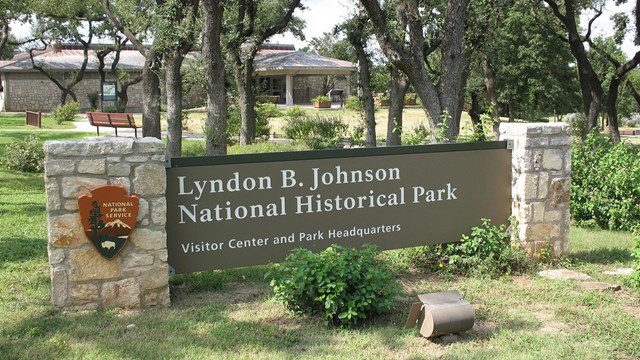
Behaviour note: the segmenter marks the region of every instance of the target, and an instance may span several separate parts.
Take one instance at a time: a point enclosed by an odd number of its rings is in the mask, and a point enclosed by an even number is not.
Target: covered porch
[[[277,99],[277,104],[283,104],[288,106],[305,104],[309,104],[314,97],[321,95],[326,95],[329,90],[336,89],[344,90],[344,96],[349,96],[351,92],[351,84],[350,77],[357,69],[357,65],[347,61],[324,57],[315,54],[293,51],[289,48],[285,50],[268,49],[259,53],[255,60],[256,75],[261,93]]]

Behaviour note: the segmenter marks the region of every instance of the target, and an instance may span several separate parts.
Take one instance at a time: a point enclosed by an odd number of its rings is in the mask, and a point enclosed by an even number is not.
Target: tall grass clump
[[[343,144],[343,140],[348,130],[348,125],[344,123],[340,117],[336,116],[327,116],[316,115],[312,116],[287,116],[283,130],[288,138],[302,142],[312,149],[324,149],[339,148]]]
[[[7,169],[24,172],[39,173],[44,171],[44,153],[42,141],[35,135],[28,135],[22,140],[14,141],[6,145],[4,153],[0,159],[0,164]]]

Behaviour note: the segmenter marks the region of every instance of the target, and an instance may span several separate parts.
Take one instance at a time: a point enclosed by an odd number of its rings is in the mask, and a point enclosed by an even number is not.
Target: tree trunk
[[[441,46],[441,52],[443,60],[441,64],[441,78],[438,88],[440,96],[440,102],[442,105],[442,111],[447,113],[451,118],[450,123],[447,128],[446,135],[449,142],[454,142],[459,133],[462,108],[463,102],[461,100],[464,95],[464,89],[465,81],[464,72],[469,62],[463,54],[464,36],[464,24],[469,0],[461,0],[459,1],[448,1],[445,11],[445,19],[443,27],[443,40]]]
[[[391,74],[390,93],[389,95],[390,101],[388,117],[387,136],[387,146],[395,146],[402,144],[403,119],[404,97],[408,88],[408,83],[399,70],[395,66],[391,66]]]
[[[160,119],[160,86],[159,71],[160,67],[159,60],[159,54],[154,50],[150,48],[145,51],[145,62],[143,70],[143,118],[142,131],[143,137],[150,137],[161,138]]]
[[[361,41],[355,41],[351,43],[355,50],[358,61],[358,73],[360,85],[362,92],[364,111],[364,119],[366,128],[365,143],[366,147],[376,147],[376,135],[375,110],[374,101],[370,84],[370,71],[369,58]]]
[[[437,132],[446,117],[446,138],[437,140],[444,141],[454,141],[459,131],[464,80],[463,72],[466,65],[463,53],[464,18],[469,0],[447,2],[442,32],[441,57],[440,67],[442,71],[439,84],[433,83],[425,67],[425,54],[424,27],[421,20],[422,16],[417,1],[399,2],[396,5],[398,12],[406,10],[410,51],[405,50],[405,39],[399,40],[388,34],[388,26],[385,15],[377,0],[361,0],[366,9],[374,29],[379,44],[387,59],[405,74],[421,100],[423,109],[428,119],[431,129]],[[447,116],[443,116],[446,111]]]
[[[253,59],[245,59],[244,63],[236,64],[234,73],[239,97],[239,104],[241,119],[240,144],[243,145],[254,143],[256,135],[256,119],[257,117],[255,109],[256,99],[253,89]]]
[[[481,121],[481,113],[480,105],[478,99],[478,93],[475,91],[471,91],[471,107],[469,111],[469,115],[471,119],[473,127],[474,133],[479,135],[478,140],[482,141],[486,141],[486,135],[483,130],[485,130]]]
[[[490,64],[488,59],[484,58],[482,62],[483,71],[485,79],[485,84],[487,96],[489,101],[491,105],[491,113],[493,124],[493,128],[494,138],[497,139],[499,138],[499,127],[500,123],[498,103],[497,95],[495,87],[495,75],[493,69]]]
[[[174,52],[165,54],[165,71],[167,106],[167,154],[172,157],[180,157],[182,153],[182,99],[183,101],[181,67],[184,57],[178,52]]]
[[[205,127],[206,147],[206,151],[207,155],[225,155],[227,152],[227,115],[224,65],[220,43],[221,37],[224,1],[218,0],[205,0],[203,3],[203,17],[204,23],[202,52],[205,74],[205,84],[207,95],[207,118]]]
[[[587,118],[586,134],[598,126],[598,115],[600,111],[603,100],[604,93],[598,76],[591,64],[583,44],[583,39],[580,35],[576,19],[578,15],[576,11],[574,0],[564,0],[565,11],[563,15],[555,1],[548,0],[544,0],[549,6],[555,15],[563,24],[568,34],[568,39],[571,52],[575,59],[578,67],[580,84],[583,100],[583,104]]]

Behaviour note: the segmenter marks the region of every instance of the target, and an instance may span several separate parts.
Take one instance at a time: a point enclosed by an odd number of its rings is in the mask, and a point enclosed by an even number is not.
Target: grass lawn
[[[345,123],[349,124],[351,130],[357,126],[362,124],[362,120],[356,112],[341,108],[323,109],[303,108],[308,115],[316,115],[336,117],[340,117]],[[412,106],[404,108],[403,115],[403,126],[405,133],[410,132],[422,124],[428,127],[426,115],[420,106]],[[386,139],[388,116],[388,108],[378,108],[375,113],[376,121],[376,135],[378,139]],[[189,132],[202,133],[202,130],[206,116],[206,112],[190,112],[189,117],[186,123]],[[282,110],[281,116],[270,119],[271,133],[275,132],[277,137],[284,137],[284,133],[283,129],[285,122],[285,110]],[[461,120],[461,133],[466,133],[471,127],[471,119],[465,111]]]
[[[31,131],[54,130],[63,130],[76,128],[71,122],[64,122],[61,124],[57,124],[56,120],[46,114],[42,114],[42,128],[40,129],[25,124],[25,113],[2,113],[0,116],[0,130],[20,130]]]
[[[264,275],[268,266],[189,274],[171,278],[172,306],[168,309],[130,310],[105,310],[94,312],[63,312],[50,305],[50,290],[43,174],[21,174],[0,169],[0,359],[157,359],[161,358],[216,359],[417,359],[427,358],[470,359],[625,359],[640,358],[638,339],[640,332],[640,291],[629,287],[624,278],[603,274],[605,270],[631,266],[632,236],[627,233],[571,228],[570,257],[557,265],[585,272],[598,281],[622,284],[623,290],[615,292],[597,292],[586,290],[574,281],[553,281],[541,278],[535,272],[503,277],[498,279],[446,277],[396,264],[398,279],[403,283],[404,295],[396,299],[394,310],[356,328],[346,329],[327,328],[318,318],[294,316],[273,298]],[[451,342],[441,339],[430,340],[419,337],[416,329],[403,330],[404,321],[416,294],[456,289],[475,307],[476,327]],[[53,139],[83,136],[77,132],[41,132]],[[0,131],[0,149],[20,131]]]

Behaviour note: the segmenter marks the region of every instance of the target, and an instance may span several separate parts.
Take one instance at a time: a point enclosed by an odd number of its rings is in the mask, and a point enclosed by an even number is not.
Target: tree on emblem
[[[92,201],[92,208],[89,214],[89,222],[92,233],[92,238],[96,240],[99,231],[104,227],[104,223],[101,218],[102,218],[101,209],[97,202],[98,201]]]

